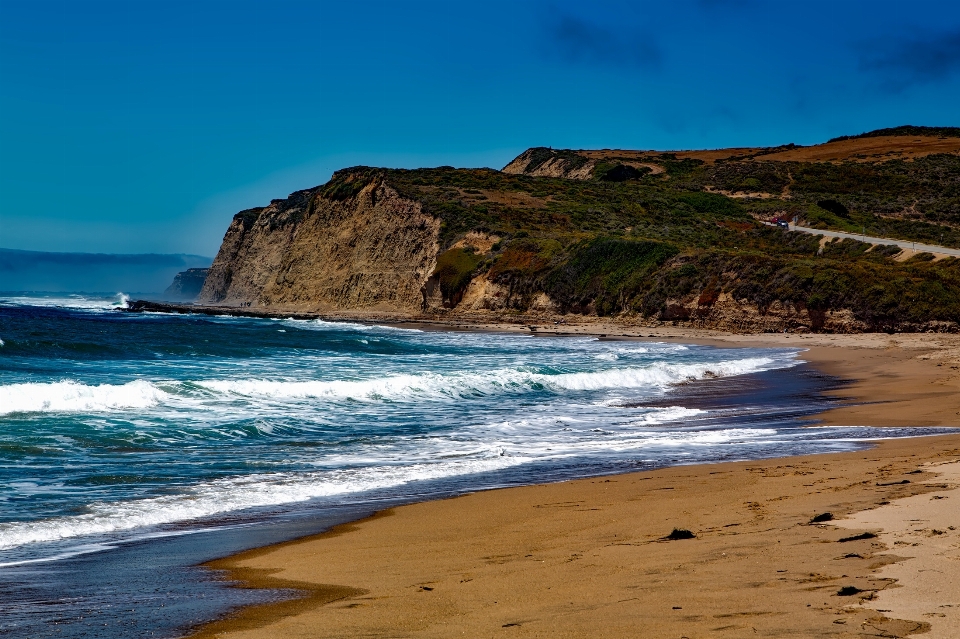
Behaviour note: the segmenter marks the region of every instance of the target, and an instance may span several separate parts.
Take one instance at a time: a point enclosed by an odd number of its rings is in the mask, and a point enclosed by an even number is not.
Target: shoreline
[[[815,416],[826,425],[850,425],[855,419],[865,426],[960,426],[960,333],[738,333],[706,328],[637,325],[625,318],[606,319],[586,316],[564,317],[562,322],[533,317],[499,318],[495,321],[482,321],[489,318],[418,318],[386,313],[305,313],[157,303],[138,300],[128,312],[166,312],[248,317],[265,319],[278,318],[350,322],[434,331],[455,331],[517,334],[544,337],[595,337],[602,339],[650,340],[711,346],[719,348],[756,347],[796,348],[805,351],[801,356],[822,372],[853,382],[835,395],[854,398],[853,404],[830,410]]]
[[[796,478],[819,473],[825,476],[814,481],[835,482],[837,474],[892,476],[891,467],[910,466],[913,474],[921,463],[960,459],[960,435],[936,435],[937,447],[929,446],[930,438],[913,438],[883,441],[864,451],[755,461],[673,467],[659,470],[481,492],[444,500],[418,503],[387,510],[367,519],[337,527],[320,535],[260,548],[204,564],[213,569],[224,570],[243,587],[294,588],[308,593],[302,598],[240,609],[223,619],[200,627],[189,637],[224,637],[248,638],[276,636],[310,637],[325,636],[318,628],[330,629],[331,620],[348,624],[328,636],[382,636],[395,624],[404,607],[419,606],[418,597],[439,589],[429,583],[443,583],[455,572],[464,573],[463,566],[456,565],[464,553],[463,542],[428,555],[432,561],[441,563],[431,574],[405,560],[402,569],[390,568],[392,577],[412,582],[402,588],[379,583],[374,575],[384,568],[370,565],[370,557],[387,551],[390,558],[403,555],[405,547],[395,541],[411,529],[417,529],[417,542],[409,542],[412,548],[439,542],[449,528],[478,510],[490,519],[508,502],[522,510],[518,503],[543,490],[555,496],[558,503],[577,503],[597,498],[597,483],[625,483],[635,485],[652,480],[682,476],[691,482],[715,481],[714,474],[730,474],[743,469],[759,474],[780,472],[775,469],[806,467]],[[474,330],[543,335],[595,335],[603,339],[634,339],[694,343],[720,347],[757,346],[804,348],[799,357],[825,373],[852,381],[837,394],[850,399],[843,405],[819,416],[825,425],[922,426],[960,426],[960,337],[942,334],[787,335],[773,334],[726,334],[714,331],[669,328],[629,327],[616,323],[592,322],[588,325],[499,325],[458,323],[452,326],[421,323],[417,328],[444,330]],[[445,613],[431,612],[440,616],[422,627],[414,623],[402,636],[447,636],[458,627],[451,619],[468,624],[474,634],[512,630],[525,636],[537,636],[552,619],[565,619],[568,626],[579,614],[555,608],[550,615],[534,614],[538,621],[524,621],[531,613],[543,613],[541,601],[545,592],[537,591],[536,602],[527,597],[514,598],[517,621],[494,624],[495,609],[462,595],[443,601]],[[847,487],[832,486],[832,491],[849,493],[844,503],[830,505],[835,516],[877,509],[878,505],[933,490],[913,480],[906,484],[874,482],[877,486]],[[938,627],[937,620],[887,617],[868,607],[870,598],[859,598],[855,618],[894,637]],[[628,636],[639,627],[649,632],[690,632],[701,622],[675,620],[678,615],[665,610],[652,617],[634,617],[624,628],[604,627],[603,633],[613,636]],[[858,589],[882,602],[881,591],[892,583],[880,575],[884,565],[904,560],[883,554],[891,549],[874,548],[871,541],[860,558],[866,563],[857,567],[863,583],[884,586]],[[810,633],[823,621],[827,630],[853,630],[846,620],[824,620],[819,617],[853,614],[829,599],[818,603],[814,614],[800,610],[792,623]],[[542,523],[549,531],[548,537],[575,558],[554,566],[553,573],[564,572],[563,564],[579,562],[585,556],[569,538],[571,531],[554,518]],[[731,512],[750,502],[736,503],[725,493],[717,504],[703,505],[693,493],[680,499],[675,486],[663,487],[671,502],[689,512],[694,506]],[[728,583],[732,575],[724,573],[723,579],[713,581],[716,618],[722,618],[723,597],[738,601],[738,590]],[[502,530],[494,530],[472,543],[490,549],[504,543]],[[768,610],[762,614],[745,613],[736,619],[765,619],[794,613]],[[739,551],[744,557],[758,559],[764,554],[755,543]],[[631,498],[623,496],[598,508],[629,508]],[[522,529],[532,516],[528,505],[511,524]],[[732,632],[745,627],[734,623],[695,631]],[[656,494],[644,496],[646,506],[656,509],[664,499]],[[566,633],[559,626],[550,628],[549,636],[586,636],[581,632]],[[784,482],[779,491],[796,491],[805,487],[796,480]],[[469,570],[482,571],[498,553],[491,553]],[[523,581],[522,573],[498,576],[500,582]],[[669,542],[681,548],[683,543],[696,544],[709,536],[695,532],[698,542]],[[586,590],[596,595],[609,589],[612,583]],[[661,542],[647,534],[638,547]],[[521,632],[523,627],[541,626],[534,635]],[[780,531],[786,534],[799,524],[794,513],[791,526]],[[536,584],[524,584],[516,592],[529,592]],[[373,616],[346,612],[369,608]],[[789,502],[790,497],[778,494],[771,500]],[[311,548],[308,558],[297,554],[301,548]],[[409,328],[413,322],[387,322]],[[844,577],[825,575],[827,583]],[[691,582],[686,588],[703,587],[701,582]],[[807,559],[797,556],[790,561],[803,563]],[[521,560],[511,557],[503,561],[508,564]],[[812,494],[795,496],[810,501]],[[578,617],[585,619],[592,613],[581,612]],[[370,622],[365,626],[356,619],[361,617]],[[575,582],[586,575],[569,576]],[[837,636],[871,636],[862,634],[842,634]],[[678,561],[690,560],[681,552]],[[326,557],[321,567],[317,555]],[[924,470],[921,477],[928,478],[932,475]],[[806,538],[800,545],[815,543]],[[314,575],[311,571],[318,571],[329,576]],[[801,529],[822,530],[824,526]],[[796,566],[783,569],[793,573]],[[736,493],[738,486],[727,487]],[[661,537],[671,531],[659,531]],[[666,626],[648,625],[663,622]]]
[[[650,471],[486,491],[388,509],[320,534],[256,549],[204,564],[249,588],[295,588],[306,594],[302,598],[246,607],[189,635],[192,639],[293,637],[498,635],[511,627],[522,636],[580,637],[587,636],[778,636],[785,628],[800,636],[903,636],[936,630],[940,619],[897,617],[885,597],[895,582],[885,574],[887,566],[911,570],[907,560],[918,554],[882,543],[884,529],[858,523],[856,518],[908,500],[937,498],[960,485],[940,482],[933,464],[960,465],[960,435],[933,436],[940,444],[932,451],[927,437],[889,440],[863,451],[674,467]],[[923,607],[926,590],[915,585],[912,593],[898,593],[912,608]],[[693,539],[668,540],[674,529],[691,530]],[[812,517],[830,512],[834,520],[814,525]],[[957,542],[960,535],[951,530],[942,540]],[[935,521],[926,530],[939,530]]]

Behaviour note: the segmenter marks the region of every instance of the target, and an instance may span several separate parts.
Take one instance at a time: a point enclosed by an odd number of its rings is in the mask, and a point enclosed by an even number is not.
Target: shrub
[[[581,310],[593,303],[599,315],[605,315],[629,309],[629,303],[642,288],[646,277],[659,266],[678,253],[678,249],[671,245],[659,242],[626,240],[617,238],[602,237],[582,243],[576,247],[567,261],[550,272],[544,283],[545,291],[565,309]]]
[[[830,199],[825,199],[817,202],[817,206],[823,209],[841,217],[848,218],[850,214],[847,208],[843,204],[836,200]]]
[[[684,193],[677,196],[678,200],[688,205],[699,213],[710,213],[723,216],[742,217],[744,214],[743,208],[734,200],[721,194],[702,192],[693,192],[689,193]]]
[[[482,258],[476,254],[472,248],[455,248],[447,251],[438,256],[436,268],[433,273],[433,277],[437,278],[444,302],[451,306],[455,306],[461,301],[462,296]]]
[[[650,172],[649,167],[643,167],[644,171],[629,165],[619,164],[600,174],[599,179],[603,181],[614,182],[623,182],[629,180],[634,180],[639,179]]]

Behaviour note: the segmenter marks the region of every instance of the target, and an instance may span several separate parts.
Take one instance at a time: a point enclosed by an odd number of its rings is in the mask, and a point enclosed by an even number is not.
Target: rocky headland
[[[770,218],[797,219],[806,225],[960,247],[960,129],[902,127],[834,140],[821,145],[678,152],[527,150],[502,170],[449,168],[402,170],[356,167],[337,171],[328,183],[235,215],[191,311],[324,316],[486,323],[511,322],[613,321],[645,326],[689,326],[739,332],[957,332],[960,319],[960,260],[924,254],[906,256],[900,250],[847,239],[830,241],[765,225]]]

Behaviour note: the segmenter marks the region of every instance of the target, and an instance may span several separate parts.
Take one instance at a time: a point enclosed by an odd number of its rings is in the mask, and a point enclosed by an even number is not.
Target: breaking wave
[[[198,386],[218,392],[253,397],[302,399],[313,398],[365,400],[419,400],[430,397],[459,397],[534,390],[581,391],[612,389],[663,388],[676,383],[714,377],[725,377],[757,372],[773,367],[789,366],[793,363],[764,358],[749,358],[724,362],[704,364],[670,364],[660,363],[645,367],[625,368],[591,372],[561,373],[545,373],[532,370],[504,369],[476,373],[442,374],[431,373],[398,375],[365,380],[299,381],[247,380],[212,380],[196,382]]]
[[[49,383],[23,383],[0,386],[0,415],[16,413],[45,412],[96,412],[125,409],[151,407],[163,402],[169,395],[148,381],[138,380],[120,385],[103,384],[99,385],[87,385],[72,381],[65,381]]]
[[[0,305],[11,306],[53,308],[58,308],[92,312],[112,311],[118,308],[126,308],[130,297],[122,292],[115,295],[91,296],[78,294],[58,295],[5,295],[0,298]]]
[[[255,379],[151,382],[139,380],[119,385],[87,385],[72,381],[13,384],[0,387],[0,414],[39,412],[97,412],[151,407],[163,404],[194,401],[209,405],[217,400],[241,397],[274,400],[294,400],[417,401],[539,391],[559,392],[628,389],[664,389],[674,384],[706,378],[735,376],[792,365],[792,362],[760,357],[713,363],[685,364],[658,363],[644,367],[621,368],[595,372],[550,373],[521,368],[469,373],[436,373],[404,374],[361,380],[277,380]],[[191,400],[190,394],[198,388],[213,392]]]
[[[303,320],[290,318],[283,320],[279,319],[275,320],[289,326],[304,330],[311,330],[324,331],[334,329],[339,329],[355,331],[370,331],[375,330],[381,332],[400,331],[414,333],[422,333],[421,329],[363,323],[356,321],[341,321],[317,319]]]

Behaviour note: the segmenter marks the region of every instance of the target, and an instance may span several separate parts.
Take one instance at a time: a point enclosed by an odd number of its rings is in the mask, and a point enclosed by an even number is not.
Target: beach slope
[[[926,629],[929,619],[897,619],[868,606],[871,599],[896,584],[878,569],[911,554],[863,534],[880,532],[875,528],[849,529],[810,520],[827,512],[838,518],[901,498],[944,488],[925,468],[926,463],[960,458],[960,435],[889,441],[867,452],[673,468],[650,472],[488,492],[398,508],[333,532],[212,563],[264,587],[308,584],[327,595],[285,617],[273,606],[255,607],[203,629],[199,637],[430,637],[477,636],[582,637],[903,636]],[[960,531],[946,533],[960,542]]]
[[[303,589],[303,599],[249,608],[200,629],[196,637],[439,637],[462,636],[586,637],[717,637],[778,636],[895,637],[930,631],[939,636],[956,621],[942,602],[960,595],[952,581],[931,600],[910,562],[932,538],[940,551],[960,542],[949,497],[955,473],[940,478],[937,465],[960,460],[960,434],[882,441],[876,448],[859,452],[683,467],[486,492],[397,508],[320,535],[230,557],[209,564],[246,587]],[[851,424],[884,421],[889,424],[955,425],[958,403],[953,336],[877,336],[855,338],[812,337],[804,357],[827,371],[857,380],[842,392],[856,401],[827,415],[830,423]],[[925,529],[940,532],[910,537],[911,546],[895,545],[889,509],[911,500],[924,504]],[[799,345],[795,336],[728,336],[717,345]],[[708,334],[686,335],[688,341],[710,341]],[[885,603],[896,589],[896,608]]]

